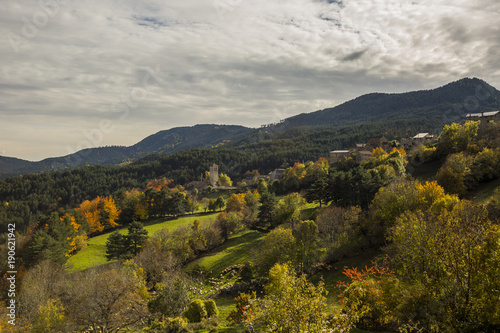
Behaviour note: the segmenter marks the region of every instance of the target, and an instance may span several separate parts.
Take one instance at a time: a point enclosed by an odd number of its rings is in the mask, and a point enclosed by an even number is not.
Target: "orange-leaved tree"
[[[103,197],[98,196],[98,197],[91,201],[87,200],[81,204],[77,210],[81,213],[89,225],[91,234],[114,228],[118,225],[117,220],[121,211],[117,207],[114,200],[111,196]]]

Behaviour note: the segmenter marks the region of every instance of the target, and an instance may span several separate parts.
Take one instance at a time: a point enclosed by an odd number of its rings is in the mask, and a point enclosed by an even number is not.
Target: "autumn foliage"
[[[89,225],[91,234],[114,228],[118,225],[117,220],[121,211],[116,205],[114,200],[111,196],[105,197],[98,197],[91,201],[85,200],[76,211],[81,213]]]

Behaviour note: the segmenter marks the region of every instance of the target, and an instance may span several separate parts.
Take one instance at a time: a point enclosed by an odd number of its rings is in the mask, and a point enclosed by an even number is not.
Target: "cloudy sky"
[[[500,89],[500,2],[494,0],[219,0],[0,0],[0,155],[35,160],[72,153],[87,146],[131,145],[160,130],[203,123],[236,124],[257,127],[300,113],[330,107],[369,92],[401,92],[419,89],[431,89],[465,77],[478,77]]]

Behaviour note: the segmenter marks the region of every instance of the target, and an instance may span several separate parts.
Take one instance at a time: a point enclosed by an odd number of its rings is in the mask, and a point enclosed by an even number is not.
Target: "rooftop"
[[[475,113],[467,114],[466,116],[467,118],[474,117],[489,117],[494,116],[499,113],[500,113],[500,111],[492,111],[490,112]]]
[[[421,139],[425,138],[431,134],[428,133],[419,133],[412,138],[414,139]]]

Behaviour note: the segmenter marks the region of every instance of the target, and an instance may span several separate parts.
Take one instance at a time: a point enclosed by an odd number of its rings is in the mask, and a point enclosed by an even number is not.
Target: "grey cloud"
[[[74,147],[83,137],[82,131],[95,129],[101,119],[110,118],[117,129],[105,137],[102,144],[132,144],[155,131],[176,126],[224,122],[254,127],[300,113],[330,107],[368,92],[396,92],[435,87],[466,75],[480,77],[494,85],[500,85],[498,66],[499,29],[494,23],[496,1],[437,1],[423,0],[419,2],[390,0],[372,1],[290,0],[286,2],[274,0],[230,1],[215,2],[202,0],[171,0],[166,5],[164,0],[105,2],[94,0],[69,1],[16,55],[8,43],[0,42],[0,138],[12,121],[25,124],[19,131],[32,131],[25,137],[34,138],[50,131],[51,147],[59,147],[61,155],[67,153],[60,137],[68,137]],[[0,13],[0,30],[21,33],[22,17],[30,17],[40,9],[35,2],[20,6],[17,1],[6,0]],[[46,158],[43,144],[35,149],[23,148],[26,142],[11,142],[12,151],[27,152],[21,157]],[[70,134],[61,131],[68,124],[74,127]],[[156,71],[153,79],[145,80],[151,70]]]
[[[342,58],[342,61],[352,61],[356,60],[360,58],[365,54],[367,50],[365,49],[366,50],[357,51],[350,54]]]

